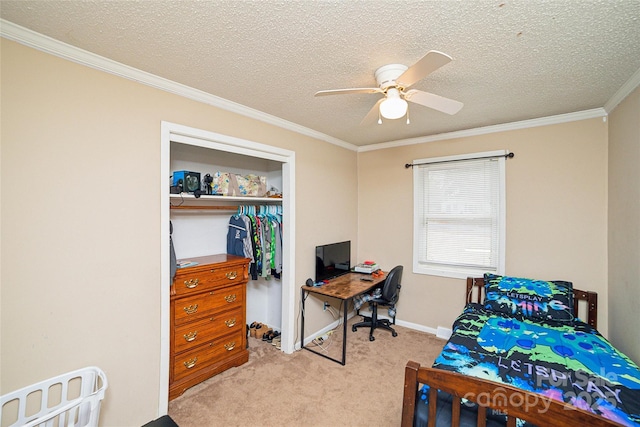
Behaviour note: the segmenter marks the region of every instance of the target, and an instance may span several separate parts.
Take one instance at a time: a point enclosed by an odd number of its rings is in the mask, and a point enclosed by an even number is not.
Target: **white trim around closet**
[[[282,350],[288,354],[293,353],[295,342],[295,299],[297,295],[295,286],[295,152],[252,141],[163,121],[161,125],[161,145],[160,180],[161,196],[160,201],[161,223],[161,284],[160,288],[161,314],[160,378],[158,416],[166,415],[168,411],[170,303],[169,291],[170,287],[169,266],[169,244],[170,198],[167,184],[170,179],[170,145],[171,141],[222,151],[282,162],[283,212],[287,224],[283,231],[283,270],[281,279],[282,285]]]

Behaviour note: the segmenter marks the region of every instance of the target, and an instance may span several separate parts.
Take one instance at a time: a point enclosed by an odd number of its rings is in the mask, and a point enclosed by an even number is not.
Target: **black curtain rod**
[[[492,158],[502,157],[509,158],[513,158],[515,154],[512,152],[509,153],[501,156],[488,156],[471,158],[467,158],[452,160],[448,160],[433,162],[428,162],[416,164],[411,164],[409,163],[405,164],[405,168],[412,168],[412,167],[421,165],[425,164],[429,164],[444,163],[460,161],[473,160],[477,159]]]

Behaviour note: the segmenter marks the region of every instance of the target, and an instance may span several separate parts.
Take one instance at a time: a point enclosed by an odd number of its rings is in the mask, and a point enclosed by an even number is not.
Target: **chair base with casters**
[[[375,340],[375,337],[373,335],[375,329],[380,328],[385,329],[391,332],[393,337],[397,337],[397,333],[391,324],[395,324],[395,315],[393,318],[393,323],[386,319],[378,319],[377,312],[379,303],[372,302],[370,306],[372,310],[372,316],[363,316],[363,321],[352,325],[352,331],[356,332],[358,328],[362,327],[366,327],[370,328],[369,337],[370,342]]]

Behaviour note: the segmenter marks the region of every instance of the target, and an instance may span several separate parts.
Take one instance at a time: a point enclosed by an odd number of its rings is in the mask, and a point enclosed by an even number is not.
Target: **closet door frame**
[[[161,254],[161,284],[160,289],[161,315],[159,416],[167,414],[168,410],[170,304],[169,291],[170,287],[169,244],[170,198],[169,194],[170,168],[170,145],[171,141],[185,144],[280,162],[282,166],[282,187],[283,197],[282,201],[283,217],[286,222],[283,232],[283,270],[281,278],[282,288],[282,350],[289,355],[295,351],[295,318],[294,314],[296,293],[294,288],[295,276],[295,152],[244,139],[163,121],[161,125],[161,178],[160,182],[161,194]]]

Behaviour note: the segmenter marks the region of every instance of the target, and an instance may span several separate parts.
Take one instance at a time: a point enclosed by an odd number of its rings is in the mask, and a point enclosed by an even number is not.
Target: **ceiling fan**
[[[371,94],[380,93],[384,95],[373,107],[365,117],[361,123],[372,121],[373,117],[378,116],[378,124],[382,124],[382,118],[389,119],[399,119],[407,114],[407,125],[409,122],[407,101],[421,105],[452,115],[457,113],[464,106],[461,102],[423,91],[408,88],[434,71],[450,62],[452,58],[448,55],[441,52],[432,50],[410,67],[400,64],[390,64],[382,66],[374,72],[378,87],[362,88],[353,88],[317,91],[314,96],[320,96],[340,94],[367,93]]]

